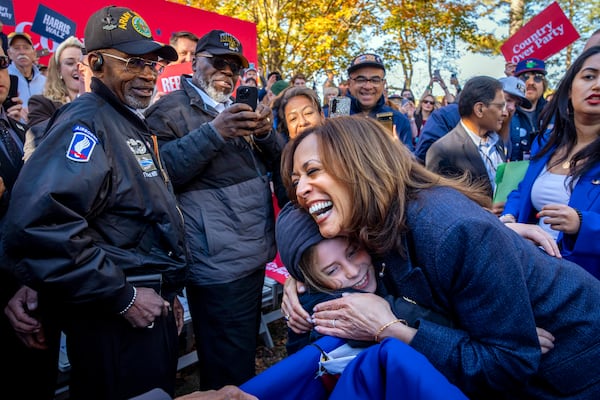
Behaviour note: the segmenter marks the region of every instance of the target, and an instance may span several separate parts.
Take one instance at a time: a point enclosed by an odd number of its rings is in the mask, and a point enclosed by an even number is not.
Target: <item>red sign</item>
[[[281,261],[277,259],[273,261],[266,264],[266,268],[265,275],[283,285],[287,279],[290,275],[286,268],[277,263]]]
[[[173,64],[166,66],[163,72],[159,76],[157,80],[156,88],[157,92],[168,93],[180,89],[181,85],[180,82],[180,78],[182,74],[193,74],[191,62],[187,62],[185,63],[177,64]]]
[[[556,1],[535,17],[533,18],[501,46],[501,50],[506,60],[515,64],[527,58],[536,58],[544,60],[566,47],[579,38],[579,35]]]
[[[126,0],[118,3],[113,0],[89,0],[77,2],[76,7],[72,1],[56,0],[44,0],[42,4],[76,23],[76,36],[83,41],[85,25],[90,15],[105,6],[116,4],[128,7],[140,14],[152,30],[154,39],[163,43],[168,43],[172,33],[177,31],[184,30],[195,33],[199,37],[213,29],[219,29],[227,31],[239,39],[243,46],[243,53],[249,61],[256,63],[257,57],[257,33],[255,24],[237,19],[163,0]],[[14,14],[17,25],[14,30],[29,33],[32,37],[38,54],[43,54],[45,48],[51,53],[55,51],[59,44],[54,42],[50,39],[33,33],[31,29],[40,1],[14,1]],[[8,34],[12,31],[9,27],[5,26],[4,33]],[[46,63],[43,58],[41,62]]]

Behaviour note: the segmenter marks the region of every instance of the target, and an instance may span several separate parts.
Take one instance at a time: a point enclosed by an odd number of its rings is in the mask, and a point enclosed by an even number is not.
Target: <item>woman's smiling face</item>
[[[294,185],[298,202],[300,206],[306,209],[318,224],[321,235],[327,238],[332,238],[344,233],[344,226],[350,215],[351,206],[350,191],[337,179],[324,169],[321,159],[318,140],[315,134],[309,134],[298,145],[293,156],[292,184]]]

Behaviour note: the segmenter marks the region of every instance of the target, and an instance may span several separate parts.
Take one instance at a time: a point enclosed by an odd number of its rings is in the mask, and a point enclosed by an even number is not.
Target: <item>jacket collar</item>
[[[92,93],[100,97],[112,106],[115,110],[124,115],[128,117],[136,117],[130,121],[143,126],[145,130],[148,130],[147,125],[141,113],[136,112],[129,107],[122,103],[116,96],[100,79],[93,77],[90,85]]]
[[[351,114],[355,114],[362,113],[363,111],[358,100],[354,97],[348,92],[347,95],[351,100]],[[375,113],[379,112],[382,107],[383,107],[385,103],[385,99],[383,95],[382,95],[378,101],[373,109],[369,111],[369,116],[374,116]]]

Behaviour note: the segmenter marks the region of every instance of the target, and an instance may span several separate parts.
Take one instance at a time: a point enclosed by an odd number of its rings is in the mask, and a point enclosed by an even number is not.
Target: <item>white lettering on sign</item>
[[[511,60],[515,64],[533,54],[535,49],[538,49],[552,41],[555,38],[564,35],[564,28],[563,24],[556,27],[552,27],[552,21],[542,27],[537,29],[534,33],[520,43],[515,44],[512,49],[514,55]]]
[[[46,32],[57,37],[64,39],[69,36],[70,36],[71,32],[71,26],[58,19],[51,16],[52,15],[45,14],[43,18],[43,23],[45,27]]]

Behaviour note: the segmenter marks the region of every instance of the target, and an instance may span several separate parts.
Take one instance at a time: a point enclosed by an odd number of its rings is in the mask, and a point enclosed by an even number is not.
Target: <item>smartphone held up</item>
[[[255,112],[258,104],[258,89],[253,86],[239,86],[236,91],[236,98],[235,103],[241,103],[249,105]]]
[[[333,118],[334,117],[345,116],[350,115],[351,98],[343,96],[338,96],[330,99],[329,106],[329,116]]]

